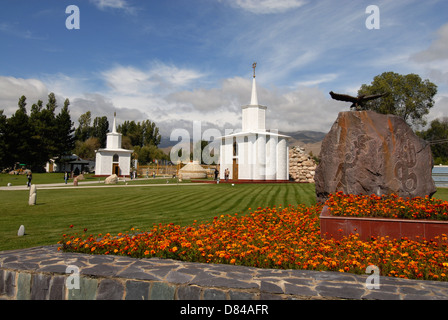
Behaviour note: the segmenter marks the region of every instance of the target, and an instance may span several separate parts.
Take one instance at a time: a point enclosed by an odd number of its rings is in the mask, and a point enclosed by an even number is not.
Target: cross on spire
[[[255,61],[252,66],[253,70],[254,68],[253,78],[257,77],[256,76],[255,71],[257,64]]]

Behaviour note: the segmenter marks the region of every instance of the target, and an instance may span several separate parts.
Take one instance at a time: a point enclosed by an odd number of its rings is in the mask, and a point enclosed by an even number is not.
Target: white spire
[[[114,112],[114,118],[112,130],[112,133],[117,133],[116,128],[116,112]]]
[[[256,88],[256,82],[255,77],[256,79],[255,70],[257,64],[255,63],[253,63],[253,67],[254,71],[253,77],[252,92],[251,101],[250,105],[258,105],[257,91]]]
[[[258,100],[257,96],[256,83],[255,76],[253,79],[252,92],[251,101],[250,105],[258,105]]]

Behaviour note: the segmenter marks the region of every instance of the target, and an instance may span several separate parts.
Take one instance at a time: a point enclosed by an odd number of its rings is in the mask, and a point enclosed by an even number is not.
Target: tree
[[[63,155],[70,154],[74,147],[74,131],[73,123],[70,116],[69,107],[70,104],[69,99],[65,99],[64,106],[56,117],[56,137],[55,135],[56,144],[55,142],[57,156],[61,159]]]
[[[92,132],[91,123],[91,113],[92,112],[88,111],[84,114],[82,114],[78,120],[79,124],[75,131],[75,139],[80,141],[84,141],[91,137],[91,130]]]
[[[149,121],[151,120],[146,120],[141,123],[140,122],[136,123],[132,120],[133,121],[126,121],[121,125],[118,126],[117,131],[123,134],[123,136],[127,136],[130,138],[132,146],[144,146],[153,145],[158,146],[161,140],[161,136],[159,132],[159,129],[154,122]]]
[[[442,164],[448,162],[448,118],[446,117],[440,119],[436,119],[431,122],[429,127],[426,131],[416,132],[420,137],[427,141],[431,143],[431,149],[433,156],[435,164]]]
[[[4,110],[0,110],[0,168],[3,168],[7,166],[7,151],[6,147],[7,137],[7,119],[6,115],[3,114]]]
[[[31,134],[29,117],[26,110],[26,97],[23,96],[19,99],[17,111],[6,121],[6,134],[7,138],[6,147],[6,160],[7,166],[13,167],[18,162],[28,164],[33,160],[30,156],[30,143],[29,143]]]
[[[39,100],[36,104],[33,104],[31,108],[31,112],[29,120],[31,125],[30,126],[31,133],[30,142],[30,153],[32,157],[33,161],[33,167],[36,167],[35,163],[43,164],[49,160],[49,152],[47,151],[47,147],[44,136],[45,121],[42,111],[43,109],[43,101]]]
[[[152,145],[157,146],[159,145],[161,140],[161,136],[159,132],[159,128],[157,127],[155,123],[149,120],[145,120],[142,124],[143,131],[144,135],[143,142],[144,145]]]
[[[91,137],[84,141],[77,140],[75,143],[75,154],[81,158],[94,160],[96,156],[95,151],[99,149],[100,147],[100,143],[98,139],[99,138]]]
[[[386,93],[389,94],[378,99],[366,102],[366,109],[375,111],[384,114],[393,114],[401,117],[411,126],[424,126],[426,123],[424,117],[434,105],[433,99],[437,92],[437,86],[428,80],[423,81],[419,75],[414,74],[402,75],[392,72],[385,72],[380,75],[376,76],[370,85],[363,84],[358,92],[358,96],[363,95],[370,95]]]
[[[32,105],[30,118],[31,142],[30,152],[32,156],[31,165],[33,171],[42,171],[45,164],[49,159],[54,157],[59,156],[58,147],[58,139],[60,139],[55,112],[57,105],[56,99],[54,93],[50,93],[48,96],[48,102],[44,108],[43,103],[40,99],[37,103]]]
[[[122,125],[118,126],[117,131],[121,133],[122,133],[123,136],[126,136],[130,138],[132,146],[143,146],[143,135],[144,135],[142,126],[141,126],[140,122],[136,123],[133,119],[132,121],[125,121]]]
[[[109,123],[106,116],[102,116],[104,117],[96,117],[93,122],[92,133],[92,137],[98,138],[98,139],[102,148],[106,146],[107,137],[107,133],[109,132]]]

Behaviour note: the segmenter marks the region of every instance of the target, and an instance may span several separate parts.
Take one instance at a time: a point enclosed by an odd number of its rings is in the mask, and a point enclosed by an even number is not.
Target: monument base
[[[401,219],[358,217],[349,217],[335,216],[331,215],[329,208],[325,206],[322,211],[320,217],[321,237],[325,239],[334,239],[339,240],[352,234],[358,234],[360,240],[371,240],[372,238],[385,237],[400,239],[405,237],[412,240],[428,240],[448,235],[448,221],[420,220]]]

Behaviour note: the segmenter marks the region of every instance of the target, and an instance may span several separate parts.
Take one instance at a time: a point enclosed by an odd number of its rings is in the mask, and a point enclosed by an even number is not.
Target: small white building
[[[225,174],[226,168],[229,172],[229,179],[233,180],[260,181],[274,181],[276,182],[289,180],[289,157],[288,142],[289,136],[278,134],[276,130],[266,130],[265,125],[266,111],[267,107],[258,104],[255,75],[255,71],[256,63],[253,64],[254,71],[251,101],[250,105],[242,106],[242,128],[241,132],[237,132],[221,137],[220,158],[220,180],[225,179]]]
[[[95,175],[98,176],[108,176],[115,174],[118,176],[129,176],[131,168],[131,157],[133,150],[122,149],[122,134],[116,131],[116,114],[114,114],[114,118],[112,132],[107,134],[107,139],[106,148],[100,149],[96,151]]]

